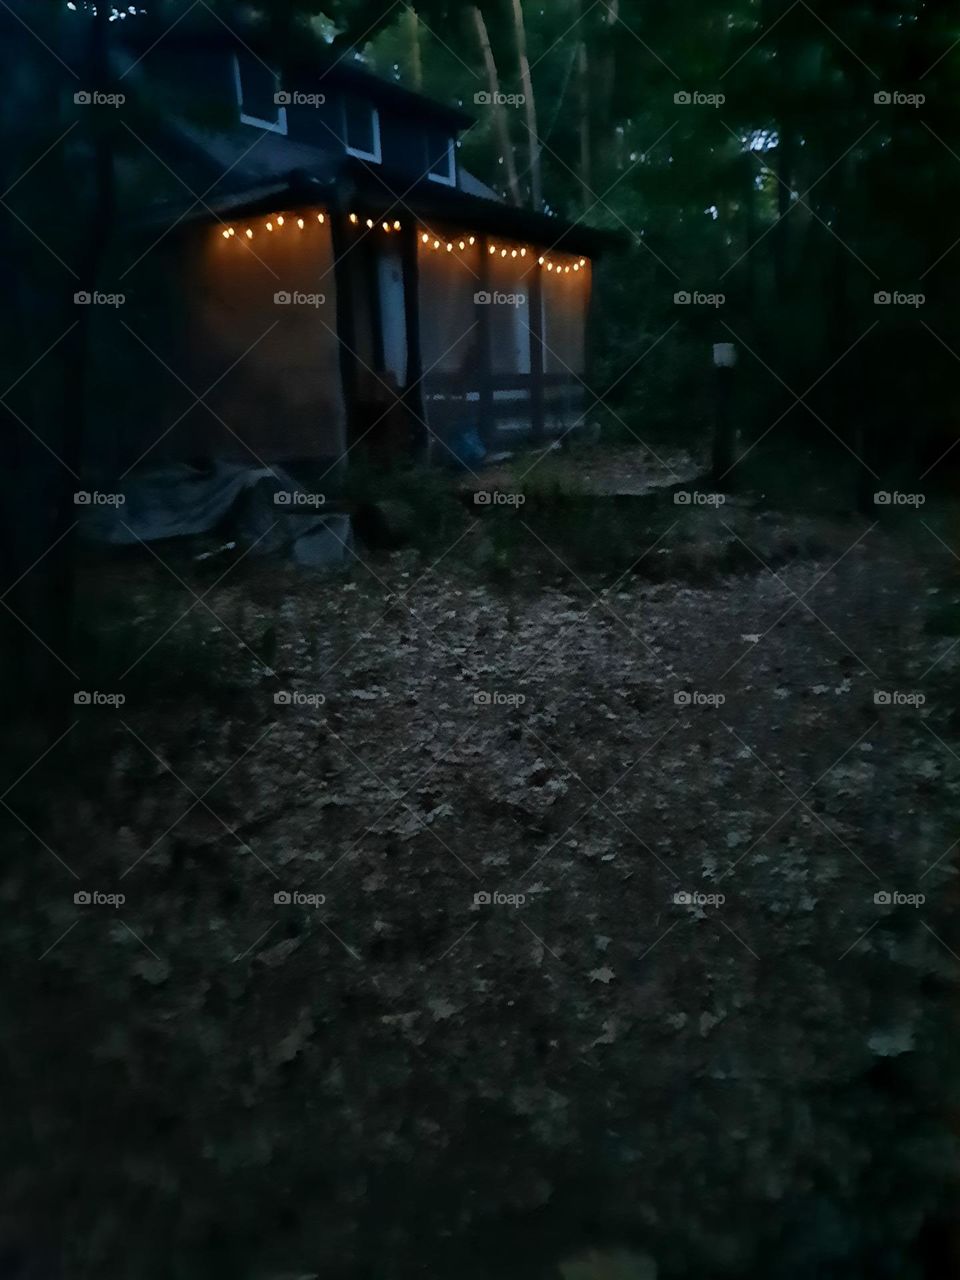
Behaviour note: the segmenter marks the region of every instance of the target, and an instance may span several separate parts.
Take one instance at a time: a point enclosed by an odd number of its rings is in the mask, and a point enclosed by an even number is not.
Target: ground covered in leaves
[[[9,794],[11,852],[4,872],[7,1064],[3,1238],[64,1250],[70,1279],[321,1276],[328,1280],[684,1280],[689,1276],[919,1280],[956,1204],[953,1084],[958,936],[953,847],[960,775],[954,706],[959,649],[929,626],[931,611],[954,603],[943,546],[927,553],[860,520],[791,522],[743,503],[659,520],[622,574],[574,567],[546,524],[520,509],[465,520],[455,548],[368,555],[346,575],[323,577],[254,562],[194,566],[167,556],[98,569],[92,591],[134,603],[123,645],[91,656],[98,691],[127,692],[124,706],[76,706],[66,738]],[[54,808],[45,789],[56,778],[76,795]],[[74,894],[97,891],[125,901],[75,903]],[[490,520],[518,522],[505,542]]]

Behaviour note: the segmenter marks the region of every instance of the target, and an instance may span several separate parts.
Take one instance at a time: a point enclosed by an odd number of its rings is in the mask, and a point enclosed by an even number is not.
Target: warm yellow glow
[[[475,236],[470,235],[469,239],[469,243],[472,247],[475,243]]]
[[[266,224],[266,228],[267,230],[272,232],[273,228],[273,226],[272,222],[268,221]]]
[[[395,220],[393,226],[394,230],[399,231],[401,228],[401,224],[399,220]]]
[[[387,222],[383,222],[383,227],[384,231],[389,233],[390,229],[390,224]]]
[[[543,266],[545,263],[545,259],[542,255],[538,260],[539,265]]]
[[[553,270],[553,263],[551,262],[547,264],[547,268],[549,272]]]
[[[511,257],[513,258],[517,258],[518,254],[517,250],[515,248],[511,253]]]
[[[465,246],[465,241],[461,240],[459,242],[459,248],[462,252],[465,249],[466,245]]]
[[[440,247],[440,243],[438,239],[433,242],[433,246],[434,250],[438,250]]]
[[[252,239],[254,233],[250,228],[246,228],[245,234],[247,238]]]
[[[232,227],[229,230],[229,234],[231,237],[235,236],[235,229],[236,228]]]
[[[503,249],[502,251],[501,249],[501,257],[506,258],[507,254],[507,250]]]
[[[222,233],[223,238],[229,238],[230,234],[230,233],[229,229],[225,229]]]
[[[277,225],[282,227],[284,224],[284,217],[281,215],[276,218]]]
[[[304,227],[304,220],[301,216],[297,221],[298,228],[302,230]]]
[[[374,225],[373,219],[368,218],[366,221],[366,226],[370,229],[372,229]]]
[[[421,237],[423,243],[425,244],[429,243],[429,236],[427,233],[423,233]]]
[[[322,225],[325,221],[325,217],[323,213],[318,213],[318,222]]]
[[[496,248],[492,244],[489,248],[489,253],[492,255],[496,253]]]
[[[355,225],[359,221],[357,213],[350,213],[349,218],[350,222]]]
[[[526,248],[521,248],[520,253],[520,257],[525,257],[527,252]]]
[[[583,268],[587,265],[585,259],[581,258],[581,259],[579,264],[581,268]]]
[[[447,243],[446,248],[447,252],[452,252],[453,248],[453,244],[451,243]]]

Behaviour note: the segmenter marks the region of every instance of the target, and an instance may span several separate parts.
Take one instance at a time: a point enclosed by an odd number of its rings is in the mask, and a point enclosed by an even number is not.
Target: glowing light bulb
[[[393,224],[393,229],[397,231],[401,230],[401,224],[399,220],[395,220]]]
[[[492,256],[496,253],[496,249],[494,245],[489,246],[489,252]]]
[[[429,235],[423,232],[421,239],[423,244],[429,244]]]
[[[545,263],[545,259],[542,255],[538,260],[539,265],[543,266]]]
[[[225,229],[222,233],[223,238],[228,238],[230,237],[230,233],[229,229]]]
[[[349,218],[350,222],[355,225],[358,223],[359,219],[357,213],[350,213]]]
[[[373,220],[368,218],[366,221],[366,225],[368,229],[372,229],[374,225]]]
[[[433,244],[433,248],[434,250],[438,250],[440,248],[440,244],[439,240],[434,240]]]
[[[549,272],[553,270],[553,263],[551,262],[547,264],[547,268]]]
[[[466,248],[464,240],[460,240],[459,243],[459,249],[462,251]]]
[[[325,217],[323,213],[320,213],[316,216],[318,217],[318,222],[322,225],[325,221]]]
[[[304,220],[302,217],[297,219],[297,224],[299,229],[303,230],[304,226]]]
[[[581,268],[584,268],[587,264],[585,259],[581,258],[580,262],[579,264]]]
[[[267,230],[272,232],[273,228],[273,226],[272,222],[268,221],[266,224],[266,228]]]
[[[446,246],[446,250],[448,253],[453,251],[453,244],[451,243],[447,243]]]
[[[507,255],[507,251],[508,250],[505,249],[501,250],[501,257],[506,259]]]
[[[515,248],[511,253],[511,257],[513,258],[517,258],[518,254],[517,250]]]
[[[578,264],[574,264],[573,268],[574,272],[579,272],[580,268],[579,262]]]
[[[284,218],[281,214],[276,220],[278,226],[282,227],[284,224]]]
[[[520,253],[520,257],[525,257],[527,252],[526,248],[521,248]]]
[[[390,224],[386,221],[382,224],[385,232],[389,233],[391,229]]]
[[[475,236],[470,235],[468,243],[472,246],[475,244]]]
[[[231,226],[229,230],[229,234],[232,238],[233,237],[235,236],[235,228]]]

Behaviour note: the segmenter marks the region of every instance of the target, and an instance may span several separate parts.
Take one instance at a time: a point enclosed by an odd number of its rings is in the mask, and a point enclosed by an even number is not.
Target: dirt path
[[[880,534],[854,524],[826,529],[820,556],[708,582],[519,577],[506,591],[444,565],[428,576],[400,555],[345,583],[245,568],[211,591],[205,629],[234,656],[240,679],[217,694],[126,703],[105,764],[74,763],[87,795],[77,812],[46,815],[43,850],[25,834],[2,891],[24,907],[4,943],[14,983],[7,1019],[28,1021],[39,992],[58,1014],[35,1029],[50,1074],[36,1081],[28,1057],[12,1063],[11,1166],[39,1140],[59,1154],[55,1170],[7,1190],[10,1223],[49,1223],[76,1243],[70,1276],[267,1276],[290,1270],[344,1280],[554,1278],[559,1260],[586,1247],[627,1246],[655,1261],[660,1277],[920,1277],[909,1242],[945,1201],[951,1148],[943,1129],[949,1008],[960,948],[946,908],[960,763],[943,737],[956,656],[924,629],[930,581]],[[144,604],[140,627],[145,642],[191,603],[175,585],[162,622]],[[76,886],[126,894],[122,908],[73,905]],[[924,691],[926,706],[877,704],[874,694]],[[876,895],[924,895],[921,906]]]

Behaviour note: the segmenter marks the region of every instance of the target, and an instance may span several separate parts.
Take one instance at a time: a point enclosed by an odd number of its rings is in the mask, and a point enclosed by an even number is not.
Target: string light
[[[252,239],[254,234],[251,228],[246,228],[245,234],[248,239]]]
[[[440,244],[439,240],[434,240],[433,244],[433,248],[436,250],[440,248]]]
[[[548,271],[552,271],[553,269],[553,264],[552,262],[548,262],[547,267]]]
[[[325,221],[325,215],[322,213],[318,213],[318,222],[323,225]]]
[[[446,248],[447,253],[452,252],[453,248],[453,244],[451,243],[447,243]]]
[[[518,252],[515,248],[511,253],[511,257],[513,258],[517,258],[518,254]]]
[[[297,219],[297,223],[299,230],[303,230],[305,225],[304,221],[305,220],[301,217]]]
[[[222,236],[225,238],[229,238],[230,236],[230,229],[226,229],[222,232]]]
[[[462,252],[465,248],[465,243],[462,239],[459,242],[459,248]]]
[[[492,256],[493,255],[497,252],[495,246],[491,245],[489,248],[489,252]]]
[[[399,220],[395,220],[393,225],[393,229],[397,231],[401,230],[401,224]]]
[[[580,264],[576,263],[573,267],[574,272],[579,272],[580,268]]]
[[[471,235],[468,242],[472,247],[475,243],[475,236]]]
[[[526,248],[521,248],[520,253],[520,257],[525,257],[527,252]]]
[[[284,219],[282,215],[279,215],[276,220],[278,226],[282,227],[284,224]]]
[[[579,264],[581,268],[585,268],[587,264],[586,259],[582,258],[581,259]]]
[[[266,227],[267,231],[272,232],[273,230],[273,226],[272,222],[268,221],[266,224]]]
[[[541,255],[538,260],[538,264],[542,267],[545,263],[545,258]]]
[[[389,233],[391,229],[389,223],[385,221],[382,225],[385,232]]]
[[[351,213],[349,216],[349,220],[352,224],[356,225],[359,221],[358,215],[355,213]]]

